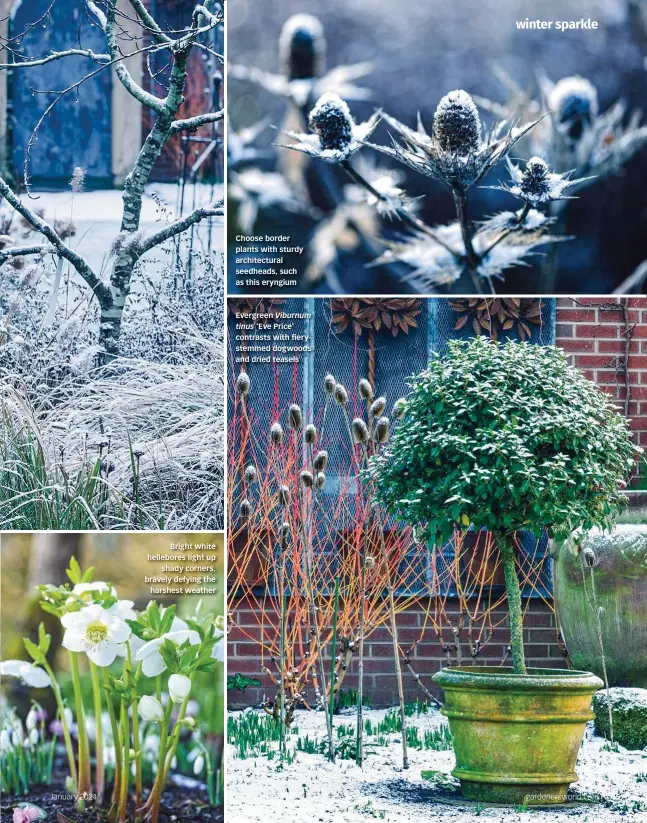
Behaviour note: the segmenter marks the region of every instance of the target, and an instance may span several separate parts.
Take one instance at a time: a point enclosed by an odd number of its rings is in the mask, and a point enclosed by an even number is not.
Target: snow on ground
[[[72,220],[76,230],[75,235],[65,241],[82,255],[95,271],[101,271],[109,255],[110,246],[119,232],[122,206],[122,192],[118,190],[83,191],[73,194],[70,190],[53,192],[33,190],[33,200],[24,199],[28,206],[34,210],[43,210],[45,218],[48,222]],[[174,184],[156,183],[147,187],[143,203],[141,229],[146,232],[155,232],[180,214],[180,187]],[[189,214],[196,206],[205,205],[224,196],[222,185],[213,187],[202,184],[193,185],[188,183],[185,188],[183,215]],[[222,252],[224,247],[223,218],[214,218],[214,225],[218,227],[211,235],[212,252]],[[148,255],[149,259],[162,258],[164,253],[158,250]],[[162,201],[165,213],[161,213],[155,199],[156,195]],[[30,236],[30,243],[37,236],[33,233]],[[203,237],[205,230],[202,226],[199,231]]]
[[[362,770],[349,760],[342,760],[333,765],[322,755],[297,752],[293,764],[281,764],[277,757],[270,759],[263,755],[246,759],[239,758],[233,745],[228,746],[227,777],[227,823],[358,823],[372,819],[404,823],[429,823],[436,820],[463,823],[477,819],[500,823],[576,823],[607,823],[621,820],[630,823],[647,823],[647,752],[609,751],[605,741],[594,736],[589,724],[576,769],[581,779],[572,788],[573,800],[563,807],[525,810],[463,801],[458,794],[421,777],[421,770],[435,770],[450,777],[455,758],[452,751],[409,750],[410,768],[405,772],[401,766],[401,738],[390,734],[390,745],[373,747]],[[288,737],[291,748],[295,748],[297,737],[307,735],[325,740],[325,722],[322,713],[299,711],[294,724],[299,729]],[[418,726],[421,738],[425,729],[436,728],[445,721],[435,709],[425,714],[408,718],[410,723]],[[335,716],[335,724],[355,724],[354,711]],[[384,717],[385,710],[365,710],[365,717],[376,723]]]

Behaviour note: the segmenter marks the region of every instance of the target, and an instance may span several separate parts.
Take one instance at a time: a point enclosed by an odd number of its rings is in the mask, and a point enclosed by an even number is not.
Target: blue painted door
[[[33,183],[56,187],[67,185],[75,166],[85,168],[89,185],[111,185],[111,69],[105,68],[60,99],[39,128],[30,153],[29,173]],[[16,46],[25,56],[33,58],[42,57],[52,52],[81,47],[99,53],[106,52],[104,36],[80,0],[24,0],[16,4],[11,30],[14,37],[24,34]],[[70,56],[38,67],[13,70],[11,83],[12,115],[12,156],[15,173],[22,178],[28,144],[41,116],[56,97],[56,93],[72,85],[97,68],[98,64],[84,57]]]

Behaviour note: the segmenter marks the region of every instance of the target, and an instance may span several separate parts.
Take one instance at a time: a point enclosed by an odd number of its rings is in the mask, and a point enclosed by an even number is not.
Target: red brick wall
[[[620,412],[627,413],[637,444],[647,447],[647,297],[602,297],[597,298],[559,298],[557,302],[556,323],[556,343],[572,356],[574,364],[583,370],[587,376],[613,397]]]
[[[233,708],[259,704],[265,696],[274,698],[276,691],[269,678],[261,672],[261,648],[248,637],[260,637],[258,619],[248,606],[239,603],[232,610],[235,626],[229,631],[228,652],[228,675],[239,673],[260,679],[262,683],[261,687],[249,687],[244,694],[238,691],[229,691],[229,706]],[[365,643],[364,686],[373,707],[393,706],[397,701],[397,689],[394,671],[391,635],[385,627],[371,634]],[[534,667],[565,667],[564,658],[559,649],[552,610],[545,603],[533,599],[525,619],[525,637],[527,662]],[[431,629],[427,628],[421,642],[417,644],[411,658],[413,670],[419,675],[426,687],[439,694],[431,682],[431,676],[445,664],[447,659]],[[417,607],[398,615],[399,639],[404,649],[420,638],[424,617],[423,608]],[[479,657],[480,662],[498,666],[505,654],[508,638],[506,624],[495,629],[492,639],[484,646]],[[407,700],[425,699],[425,695],[405,666],[403,676]],[[343,688],[357,688],[355,660],[344,681]],[[502,614],[494,612],[493,623],[497,623]],[[463,655],[470,659],[464,642]],[[264,662],[273,671],[272,665],[266,658]]]
[[[624,298],[603,297],[599,298],[558,298],[556,317],[556,343],[572,356],[574,363],[613,397],[621,413],[627,411],[637,442],[647,448],[647,298],[639,297]],[[374,706],[393,705],[397,699],[390,634],[383,628],[372,635],[366,644],[365,687]],[[545,603],[533,599],[525,619],[525,637],[528,661],[531,666],[564,667],[564,659],[557,642],[553,613]],[[235,628],[229,633],[229,674],[238,672],[261,679],[262,687],[248,689],[244,695],[239,692],[230,692],[230,706],[235,707],[258,704],[265,695],[273,698],[274,692],[270,680],[260,672],[260,647],[245,638],[239,629]],[[412,665],[427,687],[431,687],[430,677],[447,660],[432,632],[428,631],[424,641],[417,646],[412,657]],[[398,616],[401,643],[405,646],[419,637],[424,613],[419,606]],[[508,640],[506,628],[501,626],[483,651],[480,660],[498,664],[503,658]],[[258,632],[258,621],[249,609],[239,604],[233,610],[236,624],[244,627],[247,634]],[[425,696],[405,668],[404,677],[407,699]],[[356,671],[354,666],[344,683],[345,688],[356,688]]]

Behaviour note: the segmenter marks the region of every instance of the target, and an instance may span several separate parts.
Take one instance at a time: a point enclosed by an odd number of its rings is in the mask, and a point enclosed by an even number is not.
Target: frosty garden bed
[[[450,773],[454,765],[454,755],[451,749],[437,751],[423,746],[443,745],[439,731],[446,723],[436,708],[426,707],[426,712],[409,715],[409,723],[419,744],[409,747],[410,767],[406,772],[400,766],[400,736],[398,732],[366,734],[366,763],[361,770],[353,761],[338,757],[337,764],[331,764],[324,754],[312,754],[300,749],[325,745],[326,732],[323,712],[298,711],[288,741],[288,757],[284,763],[279,760],[278,741],[267,743],[267,753],[249,753],[243,758],[230,734],[227,767],[227,811],[229,823],[271,823],[288,820],[301,823],[357,823],[371,818],[408,823],[427,823],[432,820],[470,821],[478,817],[504,823],[526,819],[534,823],[559,823],[577,818],[604,823],[621,819],[638,823],[647,818],[647,752],[632,752],[619,747],[614,751],[605,740],[594,735],[589,723],[576,766],[580,779],[572,788],[568,803],[561,808],[527,810],[520,807],[487,806],[464,801]],[[365,720],[375,730],[393,710],[365,709]],[[335,717],[335,728],[355,727],[355,709],[345,710]],[[233,712],[229,714],[231,728],[244,713]],[[422,770],[438,773],[435,779],[422,779]],[[267,716],[261,711],[246,710],[260,718]]]

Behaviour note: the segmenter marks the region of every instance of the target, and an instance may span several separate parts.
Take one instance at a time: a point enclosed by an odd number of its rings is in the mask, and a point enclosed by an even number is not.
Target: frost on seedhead
[[[575,144],[582,136],[586,127],[590,126],[599,113],[599,108],[597,90],[590,81],[580,76],[566,77],[557,82],[550,93],[548,102],[550,110],[554,112],[559,130]]]
[[[471,96],[463,90],[451,91],[441,99],[434,116],[434,133],[441,148],[446,152],[463,156],[477,152],[481,144],[481,123],[478,110]]]
[[[326,42],[323,27],[319,19],[313,15],[305,14],[295,14],[284,23],[279,39],[279,56],[282,69],[289,80],[298,80],[309,79],[320,76],[323,72],[326,52]]]
[[[538,157],[532,157],[527,163],[524,171],[521,177],[519,187],[522,193],[530,198],[539,201],[545,200],[550,193],[551,186],[549,178],[549,169],[547,163],[542,159]]]
[[[339,96],[331,92],[323,94],[309,114],[309,124],[312,130],[318,134],[323,150],[343,150],[349,145],[352,139],[354,122],[347,103]]]

